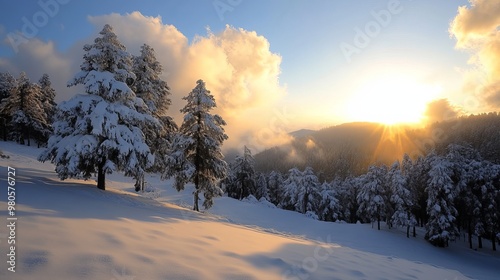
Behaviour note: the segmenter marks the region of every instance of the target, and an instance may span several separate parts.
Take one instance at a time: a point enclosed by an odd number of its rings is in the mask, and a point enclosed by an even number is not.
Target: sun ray
[[[371,159],[371,163],[382,162],[388,164],[392,164],[392,162],[401,158],[405,152],[410,151],[417,151],[415,152],[410,152],[410,155],[418,152],[417,146],[407,132],[410,127],[401,125],[380,125],[372,134],[372,135],[376,134],[380,135],[373,153]],[[391,150],[387,150],[387,147],[391,147]]]

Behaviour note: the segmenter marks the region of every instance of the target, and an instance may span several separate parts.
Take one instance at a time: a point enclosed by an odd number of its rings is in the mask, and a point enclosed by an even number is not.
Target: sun
[[[381,123],[389,125],[402,124],[416,124],[421,123],[424,119],[424,114],[427,104],[438,96],[441,90],[439,86],[420,83],[408,77],[392,76],[393,77],[379,78],[363,83],[351,97],[346,107],[346,114],[349,119],[355,121],[367,121]]]

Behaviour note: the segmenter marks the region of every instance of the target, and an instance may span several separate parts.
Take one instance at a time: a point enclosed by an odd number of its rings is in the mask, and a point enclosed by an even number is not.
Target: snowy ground
[[[41,164],[35,160],[41,150],[0,141],[0,148],[10,159],[0,159],[1,175],[0,211],[4,226],[0,227],[0,253],[8,260],[7,203],[7,165],[16,168],[16,273],[8,271],[9,264],[3,261],[0,268],[0,279],[109,279],[122,280],[163,279],[447,279],[500,279],[500,254],[492,252],[487,241],[484,249],[476,251],[468,249],[465,241],[458,241],[445,249],[434,248],[420,237],[408,239],[401,230],[373,230],[370,225],[339,224],[315,221],[297,213],[270,208],[264,205],[238,201],[225,197],[216,199],[214,207],[205,213],[196,213],[190,210],[192,199],[189,189],[179,194],[171,188],[171,184],[150,176],[149,183],[162,189],[160,202],[139,196],[133,192],[132,180],[115,173],[108,177],[106,192],[94,188],[94,181],[58,180],[50,163]]]

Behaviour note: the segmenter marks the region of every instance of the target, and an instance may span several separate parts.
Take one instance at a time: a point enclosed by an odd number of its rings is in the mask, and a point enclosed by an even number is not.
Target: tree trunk
[[[380,231],[380,215],[378,215],[377,220],[378,231],[379,229]]]
[[[468,224],[468,240],[470,249],[474,248],[473,247],[472,238],[472,231],[470,221]]]
[[[496,236],[495,232],[492,231],[491,239],[492,243],[492,247],[493,251],[496,251]]]
[[[27,130],[27,141],[29,147],[30,145],[30,140],[31,136],[30,133],[31,127],[29,124],[26,130]]]
[[[199,176],[197,173],[195,176],[194,185],[195,183],[194,199],[194,203],[193,210],[198,211],[199,211],[198,200],[199,202]]]
[[[416,237],[416,226],[413,226],[413,237]]]
[[[478,247],[479,249],[483,248],[482,239],[482,237],[480,236],[478,236]]]
[[[145,187],[145,182],[144,175],[139,175],[136,179],[135,187],[135,191],[137,192],[142,191],[140,192],[144,193]]]
[[[196,152],[194,161],[195,169],[195,175],[194,182],[195,186],[194,197],[194,203],[193,210],[198,211],[199,213],[198,199],[199,201],[200,179],[200,173],[202,172],[201,167],[202,160],[201,155],[201,135],[202,119],[201,112],[199,112],[197,116],[197,125],[198,125],[196,137]],[[200,100],[198,97],[197,103],[198,107],[201,103]]]
[[[105,160],[102,160],[98,165],[98,171],[97,184],[97,188],[103,190],[105,190],[105,173],[103,169],[104,169]]]
[[[238,196],[238,200],[242,200],[243,196],[243,190],[244,186],[243,182],[241,182],[240,187],[240,191]]]
[[[409,232],[410,234],[410,227],[411,226],[407,225],[407,227],[406,234],[408,239],[410,237]]]
[[[7,141],[7,122],[6,118],[3,118],[2,121],[3,138],[4,141]]]
[[[138,177],[136,180],[135,187],[135,191],[138,192],[140,191],[140,180]]]
[[[309,196],[307,192],[304,195],[303,199],[302,210],[302,214],[305,214],[307,212],[308,196]]]
[[[195,190],[194,193],[194,205],[193,210],[200,212],[199,211],[198,201],[199,199],[199,194],[198,190]]]

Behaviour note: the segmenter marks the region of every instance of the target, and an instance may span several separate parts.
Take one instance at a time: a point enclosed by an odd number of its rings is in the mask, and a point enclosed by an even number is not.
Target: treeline
[[[292,168],[285,173],[277,171],[263,173],[255,171],[255,161],[249,149],[245,148],[243,156],[238,156],[230,165],[230,171],[227,178],[222,182],[222,187],[229,196],[238,199],[251,195],[260,200],[267,200],[280,208],[296,211],[317,219],[327,221],[341,221],[349,223],[364,222],[376,222],[379,230],[381,222],[385,222],[390,227],[405,227],[408,237],[416,235],[416,226],[425,227],[425,237],[432,245],[443,247],[449,245],[449,241],[455,240],[461,232],[467,233],[469,245],[473,246],[473,236],[478,239],[478,246],[482,249],[482,239],[488,239],[492,242],[493,250],[496,250],[496,242],[500,237],[500,165],[484,159],[479,152],[470,146],[451,144],[443,152],[433,151],[414,160],[407,154],[389,166],[384,164],[370,165],[365,173],[357,176],[338,177],[330,181],[321,182],[313,168],[307,167],[302,171],[297,168]]]
[[[52,87],[49,75],[45,74],[41,77],[37,83],[32,83],[25,73],[21,72],[18,78],[14,78],[10,73],[0,73],[0,131],[2,139],[5,141],[11,140],[23,144],[31,145],[32,138],[38,146],[45,145],[52,131],[52,124],[56,112],[55,91]]]
[[[370,165],[377,162],[389,165],[396,160],[401,158],[406,152],[413,159],[426,155],[435,149],[441,153],[451,144],[467,145],[477,150],[483,158],[494,163],[500,163],[500,113],[493,113],[465,116],[452,120],[435,123],[424,128],[418,129],[407,127],[392,128],[384,125],[372,123],[350,123],[323,129],[304,137],[298,137],[292,140],[290,144],[271,148],[255,155],[256,169],[261,172],[269,172],[273,170],[277,170],[283,173],[294,167],[303,169],[309,166],[314,168],[321,180],[331,180],[337,177],[344,178],[363,174]]]

